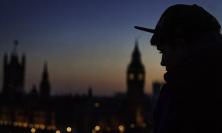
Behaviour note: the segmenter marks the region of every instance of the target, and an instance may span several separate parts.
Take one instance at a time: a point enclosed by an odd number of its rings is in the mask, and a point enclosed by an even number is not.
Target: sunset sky
[[[221,24],[222,20],[222,1],[220,0],[127,0],[0,0],[0,88],[2,88],[2,73],[3,53],[12,53],[13,45],[13,40],[17,39],[20,43],[18,49],[19,54],[25,53],[27,58],[26,83],[26,92],[30,91],[32,84],[38,85],[41,77],[44,61],[48,62],[49,75],[52,86],[52,94],[65,94],[86,93],[89,86],[92,86],[95,95],[111,95],[117,92],[126,92],[126,69],[131,59],[131,54],[134,48],[135,38],[138,38],[143,63],[146,69],[146,82],[145,91],[150,92],[152,82],[158,80],[163,81],[164,68],[160,66],[160,55],[156,49],[150,45],[150,34],[135,30],[133,27],[137,25],[154,28],[160,16],[165,9],[171,5],[176,4],[197,4],[203,7],[217,18]]]

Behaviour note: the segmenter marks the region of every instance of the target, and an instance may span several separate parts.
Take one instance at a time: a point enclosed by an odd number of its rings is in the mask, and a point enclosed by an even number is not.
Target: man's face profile
[[[161,63],[162,66],[165,66],[167,71],[175,68],[178,66],[186,59],[187,55],[189,52],[186,46],[186,45],[179,44],[175,46],[173,46],[169,44],[165,43],[167,44],[157,45],[157,48],[160,52],[162,54]]]

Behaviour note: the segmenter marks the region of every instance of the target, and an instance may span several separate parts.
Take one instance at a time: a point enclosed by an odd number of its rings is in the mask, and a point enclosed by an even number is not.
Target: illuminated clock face
[[[141,80],[143,80],[143,74],[139,74],[139,75],[138,79]]]
[[[134,74],[129,74],[129,79],[132,80],[134,79]]]

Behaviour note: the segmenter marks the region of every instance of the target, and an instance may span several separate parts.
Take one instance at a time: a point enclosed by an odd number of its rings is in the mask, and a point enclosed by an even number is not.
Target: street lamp
[[[36,131],[36,129],[35,128],[31,128],[31,133],[35,133]]]
[[[123,133],[125,131],[125,127],[123,125],[119,125],[118,128],[118,130],[121,132],[119,133]]]
[[[66,130],[66,131],[70,133],[72,130],[72,128],[71,127],[67,127]]]
[[[98,125],[96,125],[95,128],[94,128],[96,132],[100,131],[101,127]]]
[[[60,130],[56,130],[56,132],[54,133],[61,133]]]

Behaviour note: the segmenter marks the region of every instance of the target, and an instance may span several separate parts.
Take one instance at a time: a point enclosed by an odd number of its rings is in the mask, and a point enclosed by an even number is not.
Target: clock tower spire
[[[139,44],[137,38],[135,41],[135,46],[134,50],[132,54],[132,58],[130,64],[128,65],[127,72],[127,95],[130,99],[134,99],[135,100],[140,98],[144,96],[144,92],[145,76],[145,69],[143,64],[142,63],[141,58],[141,54],[139,50]]]

